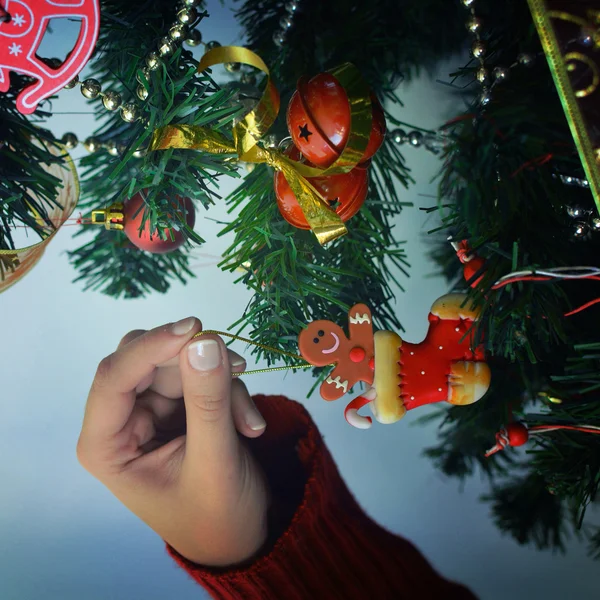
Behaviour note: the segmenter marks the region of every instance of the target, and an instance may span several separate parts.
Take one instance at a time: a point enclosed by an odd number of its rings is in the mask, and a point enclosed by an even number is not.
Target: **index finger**
[[[137,386],[146,378],[151,375],[158,365],[167,361],[176,356],[192,337],[202,329],[200,321],[192,317],[177,323],[165,325],[146,332],[120,348],[100,362],[87,402],[83,426],[88,433],[109,437],[121,431],[128,421],[135,406]]]

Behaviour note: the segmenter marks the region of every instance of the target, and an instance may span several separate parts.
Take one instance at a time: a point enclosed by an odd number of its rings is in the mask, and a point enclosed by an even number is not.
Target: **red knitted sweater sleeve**
[[[256,396],[254,400],[267,422],[267,430],[261,437],[251,441],[251,445],[266,473],[274,499],[270,521],[271,539],[260,556],[249,565],[228,569],[207,568],[190,562],[167,544],[169,553],[181,567],[216,599],[229,600],[255,600],[362,599],[476,600],[466,588],[442,578],[411,543],[390,533],[371,520],[361,509],[345,485],[327,448],[315,425],[302,405],[279,396]]]

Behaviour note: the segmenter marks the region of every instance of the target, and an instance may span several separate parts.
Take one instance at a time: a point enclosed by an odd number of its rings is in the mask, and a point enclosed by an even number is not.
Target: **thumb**
[[[187,427],[185,459],[196,465],[200,459],[204,468],[212,463],[217,467],[229,458],[237,449],[239,444],[231,409],[231,369],[226,348],[222,340],[215,335],[206,335],[192,341],[181,353],[179,360],[186,414],[186,423]]]

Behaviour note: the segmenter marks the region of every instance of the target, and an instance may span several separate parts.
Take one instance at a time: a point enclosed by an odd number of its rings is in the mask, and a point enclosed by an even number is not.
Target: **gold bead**
[[[169,30],[169,38],[175,42],[179,42],[183,40],[187,35],[187,30],[184,24],[177,24],[172,26]]]
[[[240,78],[241,83],[248,85],[255,85],[256,83],[256,77],[254,74],[250,73],[243,73]]]
[[[64,134],[61,140],[64,145],[67,149],[74,149],[78,144],[78,139],[76,135],[73,133],[69,132]]]
[[[141,84],[137,86],[136,90],[136,94],[137,96],[141,101],[145,101],[148,97],[149,93],[147,89],[146,89],[144,85]]]
[[[150,52],[145,59],[146,64],[150,71],[154,71],[158,69],[161,64],[161,60],[159,56],[154,52]]]
[[[493,73],[494,77],[498,82],[503,81],[507,79],[509,74],[508,69],[499,66],[494,69]]]
[[[137,105],[132,102],[128,102],[121,107],[121,118],[125,121],[130,123],[134,122],[139,119],[140,115],[140,111]]]
[[[484,56],[485,50],[485,46],[482,41],[478,40],[473,43],[471,50],[472,55],[476,58],[480,58]]]
[[[197,29],[193,29],[188,35],[187,39],[185,41],[186,44],[191,47],[196,47],[202,43],[202,36],[201,32]]]
[[[196,21],[198,17],[196,9],[192,7],[182,8],[177,14],[177,20],[181,23],[185,25],[189,25]]]
[[[471,33],[475,33],[479,31],[481,27],[481,20],[477,17],[473,16],[472,18],[467,21],[467,28]]]
[[[79,82],[79,78],[77,74],[71,81],[64,86],[65,89],[73,89]]]
[[[208,51],[212,50],[221,46],[221,45],[219,42],[215,41],[208,41],[210,42],[206,43],[206,51]]]
[[[488,79],[488,72],[486,68],[482,66],[476,70],[476,77],[477,81],[481,83],[485,83]]]
[[[110,91],[105,93],[102,101],[105,108],[110,111],[114,111],[118,109],[121,105],[122,101],[121,95],[117,92],[108,90]]]
[[[241,63],[225,63],[225,68],[227,71],[232,73],[240,71],[241,67]]]
[[[99,150],[101,146],[101,145],[98,139],[94,137],[89,137],[84,141],[83,145],[87,152],[93,153]]]
[[[119,154],[119,150],[118,146],[116,142],[113,141],[108,143],[107,148],[108,153],[112,156],[118,156]]]
[[[166,57],[170,55],[175,51],[175,47],[170,39],[165,37],[160,40],[158,47],[158,52],[161,57]]]
[[[143,78],[142,79],[142,74],[145,78],[145,80],[149,82],[151,77],[151,70],[147,67],[142,67],[137,71],[136,75],[136,79],[140,84],[144,84],[145,82]]]
[[[81,87],[81,92],[83,96],[89,99],[93,99],[97,98],[101,91],[101,84],[96,80],[91,78],[82,82]]]

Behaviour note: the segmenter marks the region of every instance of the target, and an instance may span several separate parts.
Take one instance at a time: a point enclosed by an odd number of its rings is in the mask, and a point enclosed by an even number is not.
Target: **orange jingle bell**
[[[312,178],[307,179],[336,212],[344,223],[354,216],[361,208],[366,198],[368,189],[368,176],[367,167],[357,166],[348,173]],[[274,186],[279,209],[283,217],[292,225],[301,229],[310,229],[309,225],[298,202],[282,172],[276,172],[274,179]],[[299,161],[300,157],[300,151],[292,145],[285,153],[293,160]]]
[[[335,77],[329,73],[320,73],[308,81],[305,77],[300,78],[287,110],[287,126],[295,145],[308,160],[318,167],[329,167],[341,154],[348,140],[351,124],[351,111],[346,91]],[[372,117],[372,126],[369,141],[361,162],[364,162],[372,157],[383,143],[386,130],[385,118],[382,107],[375,95],[371,93]]]

